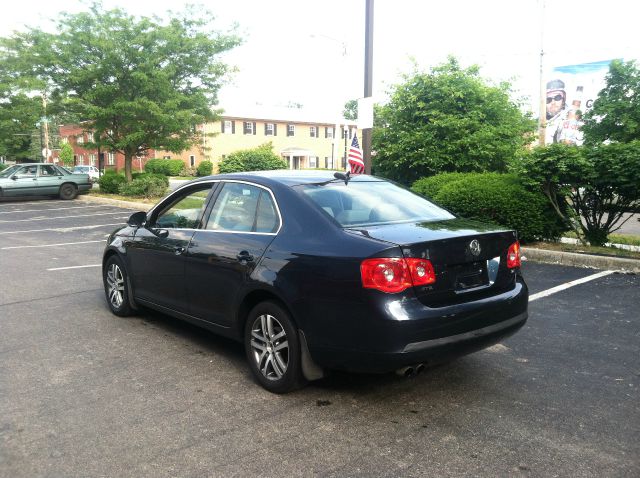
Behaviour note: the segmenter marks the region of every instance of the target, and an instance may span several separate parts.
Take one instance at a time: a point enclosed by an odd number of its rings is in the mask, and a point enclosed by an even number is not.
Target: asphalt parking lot
[[[544,292],[571,281],[592,276],[600,271],[530,263],[522,266],[532,294],[529,322],[519,333],[492,348],[426,371],[414,378],[335,374],[293,394],[276,397],[253,382],[240,345],[149,310],[129,320],[112,316],[105,303],[99,266],[106,236],[133,211],[86,202],[82,197],[73,201],[0,202],[0,477],[64,476],[482,476],[640,476],[640,275],[608,274],[546,296]]]

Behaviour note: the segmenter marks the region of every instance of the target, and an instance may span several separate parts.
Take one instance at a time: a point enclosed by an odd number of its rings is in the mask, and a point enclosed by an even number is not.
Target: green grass
[[[525,247],[566,252],[581,253],[585,254],[600,255],[636,259],[640,259],[640,253],[612,247],[605,247],[585,246],[577,244],[569,244],[550,242],[536,242],[523,245]]]
[[[628,234],[612,234],[608,236],[608,242],[615,244],[631,245],[636,246],[640,246],[640,236],[636,235]],[[573,230],[564,234],[565,237],[572,238],[576,239],[577,237]]]
[[[154,204],[158,202],[165,195],[149,198],[127,196],[116,194],[101,193],[99,190],[92,190],[88,193],[90,196],[107,198],[124,201],[137,202],[148,204]]]

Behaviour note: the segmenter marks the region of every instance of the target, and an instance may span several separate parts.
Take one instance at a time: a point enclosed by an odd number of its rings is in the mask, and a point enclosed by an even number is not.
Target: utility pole
[[[544,36],[545,4],[545,0],[540,0],[541,6],[540,40],[541,43],[540,48],[540,90],[539,113],[539,137],[538,142],[540,146],[545,146],[546,136],[546,93],[544,73],[544,65],[543,61],[544,55]]]
[[[372,98],[372,74],[373,52],[373,32],[374,0],[366,0],[365,29],[365,61],[364,84],[364,98]],[[365,166],[365,174],[371,174],[371,163],[372,127],[367,128],[363,128],[362,135],[363,159]],[[371,107],[373,106],[371,102]]]
[[[46,91],[43,91],[42,101],[43,107],[44,136],[44,143],[42,153],[43,158],[43,162],[48,162],[49,152],[49,134],[47,112],[47,96]]]

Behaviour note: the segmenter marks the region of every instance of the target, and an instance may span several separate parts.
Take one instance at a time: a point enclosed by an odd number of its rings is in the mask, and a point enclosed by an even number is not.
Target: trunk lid
[[[349,229],[350,232],[363,235],[399,246],[404,256],[429,259],[434,267],[436,275],[436,283],[414,288],[415,293],[424,304],[430,306],[446,305],[478,299],[497,294],[514,286],[515,271],[506,267],[507,250],[518,239],[515,231],[460,218],[442,221],[383,225]]]

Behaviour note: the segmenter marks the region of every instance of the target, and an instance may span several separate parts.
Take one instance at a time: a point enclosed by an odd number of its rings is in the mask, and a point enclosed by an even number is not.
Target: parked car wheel
[[[122,317],[131,315],[132,310],[129,301],[128,282],[128,276],[125,268],[122,262],[117,256],[113,255],[107,261],[103,270],[103,279],[106,298],[110,309],[114,314]]]
[[[77,195],[77,188],[74,184],[68,183],[64,183],[60,188],[60,190],[59,195],[61,199],[66,200],[70,200],[74,199]]]
[[[245,329],[244,341],[247,356],[253,375],[262,386],[273,393],[285,393],[301,387],[305,382],[301,368],[301,354],[297,328],[286,311],[279,305],[273,302],[267,301],[259,304],[252,309],[248,316]]]

